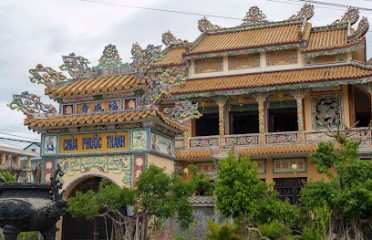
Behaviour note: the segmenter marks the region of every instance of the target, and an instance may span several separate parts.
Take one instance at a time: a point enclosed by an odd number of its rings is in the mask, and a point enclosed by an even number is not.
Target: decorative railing
[[[176,149],[180,149],[184,147],[184,138],[182,137],[176,137],[175,140],[175,147]]]
[[[220,137],[218,136],[205,136],[201,137],[196,137],[190,138],[190,146],[191,148],[204,147],[218,147],[220,144]]]
[[[305,132],[305,141],[308,142],[318,142],[323,141],[332,140],[332,136],[329,136],[328,131],[314,131],[310,132]],[[356,140],[364,140],[371,139],[371,129],[365,128],[354,128],[352,129],[348,129],[347,132],[350,137]]]
[[[267,133],[265,134],[265,138],[266,144],[274,144],[293,143],[297,143],[298,141],[298,132],[277,132],[273,133]]]
[[[226,146],[230,146],[247,145],[258,145],[259,143],[259,134],[240,134],[238,135],[226,135],[225,138]]]

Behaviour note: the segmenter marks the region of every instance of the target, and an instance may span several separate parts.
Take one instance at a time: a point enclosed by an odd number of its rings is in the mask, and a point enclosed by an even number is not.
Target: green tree
[[[0,178],[4,180],[4,181],[8,183],[12,183],[16,182],[16,177],[10,173],[4,170],[0,169]]]
[[[217,177],[217,182],[215,192],[217,200],[216,205],[217,207],[225,217],[232,217],[237,222],[241,224],[244,229],[247,229],[248,225],[249,215],[254,213],[259,203],[264,197],[268,189],[267,185],[257,178],[257,165],[245,157],[239,159],[234,155],[230,154],[225,160],[219,162],[220,168]]]
[[[194,164],[190,164],[187,168],[188,168],[191,178],[190,182],[193,186],[194,190],[194,195],[199,196],[213,196],[214,191],[215,187],[215,183],[210,179],[210,177],[203,173],[199,173],[196,171],[196,167]]]
[[[242,239],[239,235],[239,231],[238,227],[231,223],[227,222],[221,225],[218,224],[212,221],[208,220],[207,225],[208,223],[208,232],[206,236],[206,240],[238,240]]]
[[[320,143],[316,152],[310,156],[310,161],[316,165],[318,172],[329,175],[329,181],[308,182],[302,190],[301,195],[301,202],[310,210],[311,222],[322,217],[325,213],[319,213],[319,209],[324,208],[329,209],[329,220],[326,227],[326,239],[334,237],[338,239],[351,239],[360,240],[364,239],[362,228],[363,221],[371,226],[372,222],[372,162],[366,161],[358,160],[359,143],[349,138],[344,134],[338,132],[335,138],[337,141],[337,150],[334,143],[330,142],[324,142]],[[318,228],[319,234],[324,236],[324,229]]]

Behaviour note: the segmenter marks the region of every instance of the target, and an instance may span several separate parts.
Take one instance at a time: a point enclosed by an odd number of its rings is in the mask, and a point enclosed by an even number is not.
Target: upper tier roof
[[[183,54],[187,51],[186,47],[181,45],[182,46],[178,46],[166,49],[163,54],[164,54],[162,59],[159,61],[155,62],[154,66],[157,67],[164,67],[173,66],[182,65],[186,64],[186,62],[183,58]]]
[[[145,87],[145,79],[135,79],[133,75],[123,75],[115,76],[99,77],[90,79],[74,80],[66,83],[60,86],[49,87],[45,89],[45,94],[49,95],[52,98],[76,97],[79,96],[81,97],[86,96],[106,94],[112,94],[122,92],[134,91]]]
[[[304,84],[311,84],[326,83],[344,80],[352,80],[363,79],[369,77],[368,81],[372,81],[372,68],[367,68],[354,64],[343,64],[345,65],[340,65],[317,67],[310,67],[299,69],[255,73],[236,75],[203,78],[191,79],[186,80],[185,84],[176,87],[172,90],[172,94],[177,95],[201,94],[211,92],[245,89],[250,89],[265,88],[285,86],[290,89],[293,85]]]

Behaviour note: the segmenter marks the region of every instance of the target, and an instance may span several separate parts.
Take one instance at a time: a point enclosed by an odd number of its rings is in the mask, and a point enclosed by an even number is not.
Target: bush
[[[208,220],[208,230],[209,230],[206,236],[206,240],[241,240],[241,236],[240,238],[239,233],[238,227],[231,223],[227,222],[222,225],[220,225],[212,221]]]
[[[277,220],[274,220],[273,222],[266,224],[264,224],[258,225],[258,228],[263,236],[267,237],[274,240],[275,239],[290,239],[291,235],[291,229],[287,226]]]

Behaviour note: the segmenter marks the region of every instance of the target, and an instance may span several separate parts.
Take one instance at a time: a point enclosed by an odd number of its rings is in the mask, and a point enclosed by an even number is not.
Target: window
[[[293,64],[297,63],[297,51],[295,50],[288,50],[286,51],[275,51],[266,53],[266,57],[267,65],[269,66],[278,65]]]
[[[242,105],[231,105],[230,118],[230,134],[239,134],[258,133],[259,131],[258,109],[257,104],[244,104]]]
[[[219,117],[218,113],[204,113],[203,116],[198,119],[195,120],[195,136],[209,136],[218,135],[219,133]]]
[[[270,102],[269,104],[268,115],[268,128],[269,132],[277,132],[296,131],[298,130],[297,113],[296,101],[288,101],[286,102]]]
[[[300,193],[301,189],[306,181],[307,181],[307,178],[274,178],[275,185],[274,188],[279,194],[279,197],[283,200],[287,199],[289,200],[291,204],[299,204]]]

